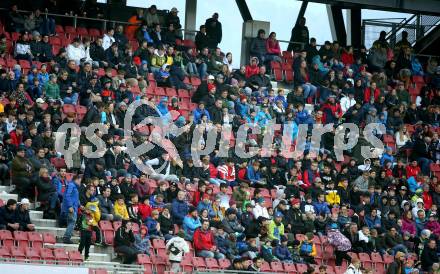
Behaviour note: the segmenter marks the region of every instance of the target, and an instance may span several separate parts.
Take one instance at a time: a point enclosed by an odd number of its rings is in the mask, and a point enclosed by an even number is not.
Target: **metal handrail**
[[[394,35],[401,29],[405,26],[412,20],[418,16],[415,13],[414,15],[408,18],[407,19],[400,22],[398,28],[394,29],[393,29],[387,33],[386,38],[387,40],[390,39],[391,36]],[[382,20],[384,20],[383,18]]]
[[[25,259],[16,259],[0,258],[0,264],[12,264],[17,265],[15,264],[36,265],[41,265],[53,267],[70,267],[81,268],[106,269],[112,271],[133,271],[137,273],[143,273],[145,269],[143,265],[131,264],[130,265],[126,264],[113,264],[110,262],[89,261],[81,262],[71,262],[71,264],[56,264],[60,262],[53,260],[47,260]]]

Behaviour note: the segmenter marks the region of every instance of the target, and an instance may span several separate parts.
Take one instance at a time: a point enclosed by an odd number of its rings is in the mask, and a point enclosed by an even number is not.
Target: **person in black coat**
[[[387,274],[394,274],[405,273],[405,263],[406,257],[405,253],[401,252],[397,252],[395,255],[395,259],[394,262],[389,265],[387,269]]]
[[[123,264],[131,264],[136,260],[137,256],[140,252],[134,247],[135,240],[134,235],[132,230],[133,226],[132,222],[124,220],[123,219],[121,227],[115,232],[115,237],[114,242],[115,252],[119,254],[123,254],[124,257]]]
[[[434,239],[430,239],[428,243],[425,246],[422,252],[421,256],[421,260],[422,270],[425,271],[429,271],[434,263],[438,263],[439,262],[439,258],[437,252],[437,247],[436,240]]]
[[[30,204],[28,199],[22,199],[19,205],[16,210],[16,214],[17,220],[19,224],[19,230],[24,231],[34,231],[35,229],[35,225],[31,223],[29,212],[29,206]]]
[[[104,155],[105,165],[107,171],[111,172],[112,176],[112,177],[116,177],[119,175],[123,176],[122,175],[124,170],[124,155],[121,151],[121,150],[120,146],[113,146],[108,149]],[[121,172],[118,171],[123,171]]]
[[[17,201],[13,199],[9,199],[6,204],[2,207],[0,207],[0,229],[6,229],[12,231],[19,230],[20,227],[19,224],[16,212],[17,205]]]
[[[204,48],[209,46],[209,39],[206,32],[206,27],[205,25],[201,25],[199,29],[199,33],[198,31],[195,38],[195,42],[197,50],[201,51]]]
[[[214,13],[212,17],[206,20],[205,24],[206,28],[206,32],[209,40],[209,45],[207,46],[211,49],[215,49],[222,40],[222,26],[220,22],[218,20],[219,16],[218,13]]]
[[[94,177],[107,181],[104,169],[105,163],[106,162],[102,159],[99,159],[95,161],[92,161],[87,165],[85,170],[84,173],[84,178],[86,179]]]
[[[108,65],[109,64],[105,61],[106,57],[105,51],[102,46],[103,41],[101,37],[99,37],[91,44],[90,51],[90,56],[94,62],[98,62],[100,67],[107,67]]]
[[[39,176],[35,183],[38,191],[38,201],[44,202],[48,202],[49,203],[47,208],[52,213],[50,214],[54,214],[56,213],[56,209],[60,202],[59,200],[56,186],[51,182],[51,178],[50,178],[48,169],[46,168],[40,168],[39,172]]]
[[[215,99],[215,104],[208,109],[208,113],[209,111],[211,121],[215,124],[222,124],[223,118],[223,113],[222,106],[223,102],[221,99],[217,99],[216,101]]]

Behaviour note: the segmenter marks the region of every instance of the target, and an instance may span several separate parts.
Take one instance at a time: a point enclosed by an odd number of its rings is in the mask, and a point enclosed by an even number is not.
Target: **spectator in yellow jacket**
[[[284,216],[283,215],[281,212],[277,211],[274,215],[274,219],[269,223],[268,232],[268,238],[271,240],[276,240],[280,241],[281,236],[285,235],[284,234],[284,225],[282,221]]]
[[[326,196],[325,194],[326,201],[331,207],[340,205],[341,201],[341,199],[336,189],[334,189],[334,182],[330,181],[327,185],[328,190],[326,192]]]
[[[119,217],[124,220],[128,220],[129,218],[128,212],[124,199],[123,195],[119,195],[121,196],[118,196],[116,202],[114,206],[114,215]]]

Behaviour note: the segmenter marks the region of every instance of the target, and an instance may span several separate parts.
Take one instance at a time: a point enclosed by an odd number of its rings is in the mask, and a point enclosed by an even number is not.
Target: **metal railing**
[[[378,38],[381,31],[386,31],[387,33],[386,38],[392,48],[398,41],[402,40],[402,34],[405,30],[408,34],[408,41],[413,45],[420,39],[431,31],[435,27],[440,24],[440,16],[422,15],[413,15],[408,18],[369,19],[363,20],[362,29],[362,37],[364,44],[367,48],[371,47],[372,43]]]
[[[138,274],[143,274],[145,270],[142,265],[132,264],[128,265],[126,264],[122,264],[107,262],[91,261],[87,261],[79,263],[75,262],[71,262],[68,264],[62,264],[65,262],[62,262],[51,260],[22,259],[18,259],[0,258],[0,264],[9,264],[38,265],[42,265],[50,267],[67,267],[82,268],[101,269],[105,269],[115,274],[122,272],[130,272]]]

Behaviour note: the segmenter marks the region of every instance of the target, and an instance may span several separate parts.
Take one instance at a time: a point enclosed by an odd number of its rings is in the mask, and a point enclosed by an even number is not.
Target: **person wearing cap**
[[[20,225],[18,217],[16,213],[17,207],[17,201],[13,199],[9,199],[6,204],[2,207],[0,207],[0,229],[6,229],[11,231],[15,231],[20,229]]]
[[[180,22],[180,19],[178,15],[179,10],[175,7],[173,7],[167,15],[165,19],[166,25],[167,26],[173,25],[174,30],[173,31],[176,38],[181,39],[182,37],[182,31],[181,33],[182,26]]]
[[[286,263],[293,263],[293,259],[291,254],[287,246],[288,242],[287,236],[282,235],[279,242],[280,244],[276,246],[274,250],[274,254],[281,262]]]
[[[274,219],[269,223],[268,231],[268,235],[269,239],[273,240],[277,240],[279,241],[284,234],[284,225],[282,221],[284,217],[284,216],[281,212],[277,211],[274,215]]]
[[[30,201],[26,198],[22,198],[16,210],[17,217],[17,221],[19,224],[19,230],[24,231],[34,231],[35,229],[35,225],[31,223],[29,212]]]

